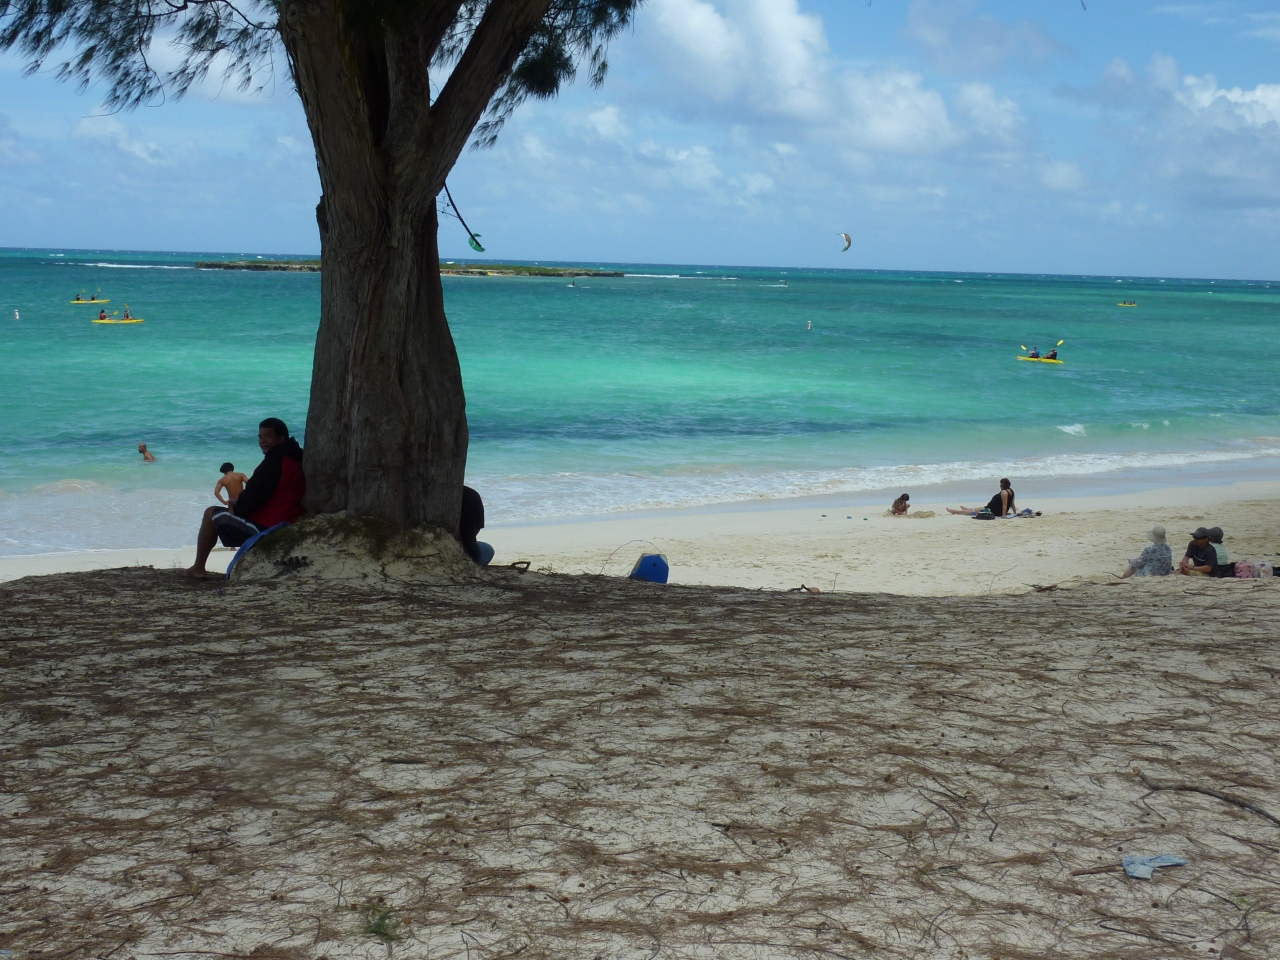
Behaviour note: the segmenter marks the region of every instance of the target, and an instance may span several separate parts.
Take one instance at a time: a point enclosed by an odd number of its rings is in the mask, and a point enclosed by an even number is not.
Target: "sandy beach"
[[[672,566],[672,582],[786,590],[804,584],[826,591],[882,592],[906,595],[952,595],[1024,592],[1036,586],[1110,581],[1148,544],[1145,535],[1155,523],[1165,526],[1175,558],[1180,557],[1192,530],[1201,525],[1224,527],[1231,558],[1265,559],[1280,555],[1280,482],[1253,482],[1225,486],[1169,488],[1095,497],[1021,497],[1019,503],[1043,513],[1037,518],[985,522],[946,514],[945,506],[959,501],[922,499],[912,511],[934,510],[931,519],[885,517],[889,497],[878,507],[842,505],[838,497],[800,507],[750,505],[711,512],[665,512],[611,519],[495,527],[484,532],[497,551],[496,564],[527,558],[535,569],[625,575],[642,550],[666,554]]]
[[[1280,846],[1274,641],[1280,584],[1164,579],[996,597],[815,596],[494,571],[479,583],[375,589],[294,578],[254,584],[186,583],[167,572],[135,569],[26,579],[0,587],[0,716],[4,777],[0,800],[1,947],[20,957],[488,958],[780,960],[784,958],[1265,958],[1278,950],[1276,854]],[[1145,880],[1126,877],[1121,859],[1166,853],[1188,861]]]
[[[1155,524],[1165,525],[1175,557],[1180,556],[1190,531],[1201,525],[1224,527],[1231,558],[1271,559],[1280,554],[1280,482],[1247,482],[1208,487],[1175,487],[1095,496],[1053,497],[1020,496],[1020,503],[1042,512],[1038,518],[984,522],[946,514],[944,506],[976,501],[970,491],[949,491],[956,499],[946,501],[926,492],[912,512],[935,511],[930,519],[885,517],[886,504],[856,505],[852,498],[737,504],[683,511],[658,511],[620,516],[491,526],[482,534],[497,550],[496,565],[527,559],[535,570],[625,576],[641,552],[659,552],[669,557],[672,582],[785,590],[804,584],[824,590],[939,596],[1024,592],[1036,586],[1111,581],[1146,544],[1145,533]],[[194,548],[182,550],[103,551],[0,558],[0,581],[30,575],[138,566],[179,569],[191,563]],[[212,554],[209,570],[222,572],[233,552],[219,549]]]

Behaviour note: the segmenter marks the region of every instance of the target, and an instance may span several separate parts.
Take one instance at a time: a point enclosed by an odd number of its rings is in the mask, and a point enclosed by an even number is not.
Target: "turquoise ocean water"
[[[445,278],[447,303],[466,379],[472,440],[468,474],[496,521],[903,487],[953,480],[1101,475],[1123,470],[1196,472],[1233,462],[1267,471],[1280,462],[1280,422],[1275,383],[1280,355],[1280,283],[628,265],[619,279]],[[188,544],[225,459],[248,471],[259,459],[254,440],[259,419],[276,414],[302,433],[319,299],[318,275],[196,271],[192,254],[6,250],[0,261],[0,554]],[[77,291],[98,291],[147,321],[133,326],[93,325],[98,308],[69,304]],[[1064,367],[1017,362],[1020,344],[1048,348],[1061,338]],[[135,447],[146,441],[159,462],[144,466]]]

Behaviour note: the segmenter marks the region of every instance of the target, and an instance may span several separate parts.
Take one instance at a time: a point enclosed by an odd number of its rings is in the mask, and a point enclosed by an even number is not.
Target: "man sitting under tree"
[[[204,513],[198,536],[195,564],[184,572],[189,578],[202,579],[207,577],[206,564],[209,555],[218,539],[227,547],[239,547],[255,534],[281,523],[292,522],[303,514],[302,501],[306,491],[306,479],[302,466],[303,450],[289,434],[286,424],[278,418],[267,418],[260,423],[258,441],[265,458],[254,471],[237,500],[229,507],[210,507]]]

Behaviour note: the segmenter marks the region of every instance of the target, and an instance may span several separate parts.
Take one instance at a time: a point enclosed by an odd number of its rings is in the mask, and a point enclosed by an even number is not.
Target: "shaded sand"
[[[723,508],[719,510],[638,514],[617,518],[491,527],[481,535],[497,549],[496,564],[529,559],[534,569],[625,576],[641,552],[660,552],[670,559],[672,582],[786,589],[805,584],[829,591],[888,592],[909,595],[941,595],[1025,592],[1037,585],[1102,582],[1122,573],[1127,560],[1139,556],[1152,525],[1165,525],[1175,558],[1181,557],[1192,530],[1201,525],[1224,527],[1230,558],[1275,559],[1280,553],[1280,483],[1251,483],[1220,487],[1168,489],[1103,497],[1055,498],[1019,497],[1019,504],[1043,511],[1040,518],[985,522],[945,513],[946,501],[923,500],[915,508],[938,514],[926,519],[885,517],[888,502],[872,507],[841,506],[834,497],[824,505]]]
[[[194,547],[181,549],[149,549],[105,550],[43,554],[0,558],[0,582],[26,577],[60,573],[114,569],[126,566],[141,566],[177,570],[190,566],[194,560]],[[207,570],[212,574],[223,574],[235,551],[225,548],[215,548],[208,561]]]
[[[1280,583],[1168,579],[988,598],[789,595],[707,587],[657,587],[614,579],[494,573],[490,582],[392,593],[282,579],[259,585],[184,584],[167,571],[129,570],[21,580],[0,587],[0,949],[40,957],[497,958],[1097,958],[1272,957],[1280,954],[1280,823],[1241,804],[1280,816],[1276,637]],[[1117,869],[1126,853],[1183,855],[1190,865],[1132,881]],[[366,929],[370,924],[402,935],[392,951]]]

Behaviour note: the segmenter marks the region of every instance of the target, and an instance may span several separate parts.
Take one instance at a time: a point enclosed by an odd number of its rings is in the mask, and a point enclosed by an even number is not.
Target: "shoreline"
[[[641,552],[664,553],[672,564],[671,582],[781,590],[807,585],[826,591],[931,596],[1022,593],[1040,586],[1112,581],[1146,544],[1145,535],[1154,524],[1164,525],[1175,557],[1180,556],[1188,532],[1200,525],[1223,526],[1231,559],[1273,559],[1280,551],[1280,481],[1248,481],[1208,486],[1169,486],[1068,496],[1042,496],[1037,490],[1053,486],[1047,480],[1017,483],[1019,505],[1042,511],[1038,518],[983,522],[945,513],[945,505],[985,503],[988,494],[974,484],[946,484],[913,492],[914,511],[934,510],[932,519],[884,517],[889,500],[868,495],[841,495],[725,504],[604,516],[498,523],[487,527],[480,536],[496,548],[495,566],[527,559],[534,570],[625,576]],[[36,575],[138,566],[178,569],[191,563],[194,546],[182,548],[79,551],[0,557],[0,582]],[[222,573],[234,552],[220,548],[210,557],[209,572]]]

